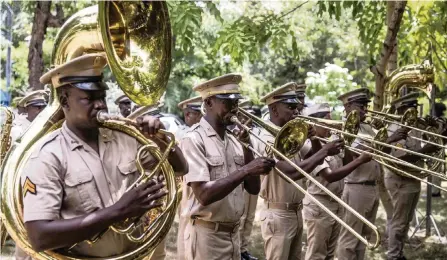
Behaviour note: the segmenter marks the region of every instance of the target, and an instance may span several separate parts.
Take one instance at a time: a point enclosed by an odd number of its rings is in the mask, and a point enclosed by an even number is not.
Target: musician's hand
[[[316,134],[316,131],[314,127],[315,126],[309,125],[308,128],[308,139],[311,139],[312,141],[312,136],[313,138]]]
[[[327,151],[328,156],[331,156],[339,154],[344,147],[344,140],[342,139],[338,139],[325,144],[322,148],[322,149],[326,149]]]
[[[438,127],[438,123],[435,117],[430,115],[426,115],[425,118],[424,118],[427,125],[432,126],[437,128]]]
[[[275,160],[271,158],[263,157],[259,157],[242,167],[242,169],[246,172],[248,176],[257,176],[267,174],[270,172],[275,165]]]
[[[373,156],[369,154],[365,153],[361,153],[359,157],[358,156],[358,161],[359,159],[362,163],[366,163],[372,160]],[[365,151],[372,152],[369,149]]]
[[[408,135],[408,133],[411,129],[403,127],[404,128],[400,128],[393,133],[387,140],[387,143],[391,143],[398,142],[398,141],[407,139]]]
[[[149,136],[149,137],[153,136],[161,129],[165,129],[165,128],[161,121],[156,117],[148,115],[144,115],[146,116],[138,117],[137,120],[137,124],[139,125],[140,129],[145,136]]]
[[[250,136],[248,131],[244,128],[243,129],[239,129],[240,127],[238,126],[237,128],[233,129],[233,132],[235,135],[241,142],[248,143],[250,142]],[[251,123],[251,121],[250,119],[246,120],[244,119],[240,119],[241,123],[248,127],[250,127]]]
[[[135,188],[133,188],[129,191],[123,194],[123,196],[113,205],[119,213],[123,220],[130,217],[137,217],[142,215],[146,212],[154,208],[162,206],[162,204],[156,201],[161,198],[167,194],[167,191],[161,189],[165,187],[164,183],[159,183],[154,180],[151,180]]]

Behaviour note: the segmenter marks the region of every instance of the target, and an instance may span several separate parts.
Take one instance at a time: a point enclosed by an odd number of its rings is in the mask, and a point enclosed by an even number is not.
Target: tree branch
[[[407,1],[399,1],[394,3],[395,4],[391,18],[387,26],[388,29],[386,35],[382,48],[379,61],[370,69],[376,78],[376,83],[374,103],[374,110],[380,110],[383,105],[383,101],[384,87],[386,80],[386,68],[390,57],[392,53],[395,46],[396,39],[402,20],[403,15]]]
[[[309,2],[310,1],[306,1],[287,12],[276,18],[274,19],[281,19],[290,14],[291,13],[292,13],[301,7],[305,4]]]
[[[57,4],[55,4],[56,10],[56,15],[52,15],[50,12],[50,15],[48,19],[48,27],[61,27],[65,21],[64,12],[61,4],[59,3]]]

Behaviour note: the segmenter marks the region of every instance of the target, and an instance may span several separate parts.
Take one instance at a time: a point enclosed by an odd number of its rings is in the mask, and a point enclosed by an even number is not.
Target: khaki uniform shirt
[[[297,190],[294,186],[283,179],[276,172],[272,172],[269,174],[261,176],[261,184],[260,197],[261,197],[268,202],[281,203],[301,203],[303,198],[304,198],[304,194]],[[252,143],[255,150],[256,150],[264,156],[268,156],[266,149],[266,145],[260,141],[253,138]],[[274,142],[274,137],[270,133],[263,129],[260,129],[260,137],[265,141],[271,144],[275,143]],[[291,160],[297,163],[301,161],[301,157],[298,152],[295,157]],[[304,186],[301,180],[296,182],[300,184],[300,186]]]
[[[129,186],[138,178],[139,174],[136,170],[135,159],[137,151],[140,145],[135,139],[123,133],[101,128],[98,142],[99,146],[99,154],[74,134],[64,123],[61,129],[55,131],[41,141],[31,155],[22,174],[21,179],[24,195],[23,201],[24,205],[24,221],[71,219],[88,214],[100,209],[111,206],[117,202]],[[86,256],[103,257],[119,254],[136,246],[124,236],[108,230],[94,245],[90,246],[86,242],[82,242],[72,249],[75,253]],[[34,186],[34,191],[25,188],[30,186]]]
[[[245,164],[242,147],[235,137],[226,133],[223,141],[220,137],[209,123],[203,117],[199,123],[193,126],[180,142],[180,146],[187,161],[189,166],[189,171],[184,177],[186,184],[189,185],[194,182],[207,182],[216,180],[227,177]],[[182,217],[201,219],[207,221],[223,223],[234,223],[239,221],[244,211],[244,203],[243,184],[241,184],[223,199],[206,206],[201,205],[195,197],[194,193],[185,194],[189,196],[186,207],[183,211]]]
[[[190,128],[189,127],[185,125],[180,125],[178,129],[175,134],[176,140],[178,141],[183,138],[186,133],[187,133]]]
[[[405,140],[401,140],[397,142],[390,144],[397,147],[404,148],[414,151],[420,150],[422,146],[421,142],[409,137],[411,136],[419,138],[422,138],[420,131],[416,131],[410,130],[408,136]],[[408,154],[404,151],[396,149],[391,149],[391,155],[396,157],[400,157]],[[388,128],[388,135],[390,136],[401,127],[395,124],[391,124]],[[388,176],[394,174],[394,172],[384,166],[385,176]],[[424,167],[424,163],[422,159],[412,163],[422,168]],[[399,164],[396,164],[394,167],[405,170],[409,169]],[[416,169],[411,171],[417,171]]]
[[[12,142],[16,141],[19,137],[21,137],[26,130],[27,130],[31,123],[27,118],[27,114],[21,114],[20,116],[19,114],[13,122],[13,125],[11,130],[11,134]]]
[[[378,181],[380,177],[380,165],[376,161],[372,160],[372,161],[363,164],[358,167],[350,174],[345,178],[345,181],[350,182]],[[375,133],[370,125],[363,123],[360,124],[359,135],[365,137],[374,138]],[[356,138],[351,146],[357,148],[361,149],[365,147],[358,144],[364,144],[370,146],[371,144],[367,141],[363,140],[359,138]]]

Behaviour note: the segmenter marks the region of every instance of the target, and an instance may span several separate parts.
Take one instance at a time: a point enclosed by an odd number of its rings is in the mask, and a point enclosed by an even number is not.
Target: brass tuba
[[[165,91],[171,68],[171,30],[167,5],[165,2],[105,1],[100,1],[98,5],[84,9],[73,15],[62,27],[56,37],[52,57],[52,65],[62,64],[74,58],[90,53],[106,53],[109,67],[122,90],[136,103],[143,106],[155,103]],[[60,127],[64,116],[54,88],[52,88],[49,104],[32,123],[28,129],[18,141],[13,145],[2,166],[3,179],[1,208],[2,212],[2,219],[8,232],[19,247],[35,259],[79,259],[79,256],[72,255],[68,252],[53,251],[35,252],[30,245],[22,218],[23,205],[20,181],[21,172],[35,146],[44,136]],[[165,178],[168,193],[165,200],[166,204],[159,215],[150,224],[147,234],[137,239],[136,246],[133,250],[106,259],[140,259],[151,254],[168,232],[175,215],[176,190],[173,170],[153,141],[145,138],[133,127],[111,120],[106,120],[101,123],[102,127],[114,129],[131,135],[144,145],[154,157],[160,160],[156,168],[160,170]],[[136,223],[132,221],[129,229]]]
[[[404,66],[392,72],[389,76],[385,87],[384,100],[384,106],[381,112],[383,114],[390,114],[391,110],[391,103],[400,96],[400,92],[403,87],[415,88],[425,93],[431,99],[432,84],[434,81],[434,73],[433,66],[428,61],[424,61],[423,64],[416,64]],[[371,121],[371,125],[377,129],[388,126],[380,118],[376,118]],[[413,175],[424,179],[429,174],[410,168],[404,168]],[[380,135],[377,136],[377,140],[384,141],[389,137],[385,127],[385,130],[380,129]],[[402,168],[402,166],[388,162],[392,166],[396,168]],[[399,171],[395,171],[397,174],[402,175]]]
[[[7,153],[9,150],[11,146],[11,132],[14,116],[13,112],[12,112],[9,108],[1,106],[0,109],[5,111],[5,119],[3,124],[2,125],[0,136],[0,166],[2,165]],[[1,220],[0,223],[0,247],[2,247],[6,241],[8,234]]]

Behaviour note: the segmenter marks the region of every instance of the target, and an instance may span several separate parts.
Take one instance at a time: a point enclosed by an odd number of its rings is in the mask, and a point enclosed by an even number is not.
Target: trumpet
[[[359,234],[329,209],[279,169],[275,167],[276,172],[284,179],[291,184],[298,190],[306,195],[322,209],[356,237],[369,248],[372,249],[377,248],[380,243],[380,234],[377,227],[352,208],[346,203],[298,166],[291,160],[289,159],[294,153],[299,151],[307,137],[308,125],[301,120],[297,118],[288,122],[286,125],[281,128],[268,123],[257,117],[249,113],[243,109],[239,107],[238,112],[251,120],[275,136],[275,144],[271,145],[261,138],[247,126],[241,123],[236,116],[231,116],[231,121],[241,129],[246,130],[252,136],[261,142],[278,158],[282,159],[293,167],[310,181],[316,185],[341,205],[373,230],[376,235],[376,240],[373,244]],[[262,156],[258,151],[248,144],[241,142],[241,144],[253,152],[256,156]],[[279,141],[284,138],[288,140],[284,142]],[[286,147],[282,145],[291,145]],[[287,150],[291,148],[291,152]]]

